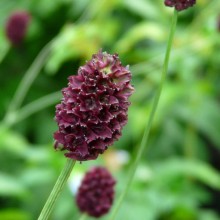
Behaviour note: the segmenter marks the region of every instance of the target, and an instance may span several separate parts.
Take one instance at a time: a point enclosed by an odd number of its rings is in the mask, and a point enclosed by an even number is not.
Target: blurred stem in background
[[[3,44],[4,48],[0,50],[1,54],[0,52],[0,64],[2,62],[8,53],[10,49],[11,48],[9,43],[7,44]]]
[[[52,93],[42,97],[26,105],[20,109],[15,112],[14,113],[16,117],[15,117],[9,121],[7,123],[8,126],[11,126],[18,122],[19,122],[27,118],[31,115],[43,109],[53,105],[60,101],[61,97],[61,92],[59,91]]]
[[[110,219],[113,220],[115,219],[121,205],[128,191],[131,184],[137,168],[141,157],[148,140],[149,132],[151,128],[152,124],[158,105],[162,90],[164,83],[166,78],[169,60],[170,54],[171,49],[173,41],[178,16],[178,12],[174,9],[171,26],[168,42],[165,57],[162,71],[161,80],[157,93],[155,97],[148,121],[144,133],[140,146],[137,152],[136,156],[132,165],[129,173],[127,182],[125,186],[124,190],[118,200],[114,208],[111,216]]]
[[[40,72],[50,52],[52,41],[49,42],[49,43],[45,45],[45,46],[40,52],[30,67],[27,71],[19,84],[14,96],[11,101],[11,103],[10,103],[4,119],[3,119],[7,126],[8,125],[9,125],[15,121],[17,116],[16,114],[16,110],[20,107],[25,97],[33,82],[36,78]]]
[[[191,124],[188,124],[187,126],[186,133],[185,138],[186,136],[184,150],[186,151],[184,152],[186,157],[187,158],[192,159],[196,158],[196,153],[197,155],[196,148],[197,144],[196,137],[197,136],[195,127]]]
[[[86,220],[87,216],[84,212],[84,215],[83,213],[79,219],[80,220]]]
[[[65,183],[66,183],[73,168],[76,162],[76,161],[71,159],[67,159],[66,163],[58,178],[56,183],[55,183],[54,187],[51,192],[39,216],[38,220],[44,220],[48,219],[53,209],[55,203],[63,188]]]

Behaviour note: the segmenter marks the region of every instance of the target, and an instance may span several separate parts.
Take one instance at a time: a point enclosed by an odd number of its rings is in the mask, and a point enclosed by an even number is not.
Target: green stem
[[[7,43],[3,46],[5,47],[0,51],[0,63],[3,61],[10,49],[11,48],[9,43]]]
[[[77,161],[75,161],[71,159],[67,159],[66,163],[58,178],[56,183],[55,183],[54,187],[51,192],[42,210],[38,219],[39,220],[47,220],[49,217],[51,213],[55,203],[62,190],[65,183],[66,183],[69,176],[76,162]]]
[[[57,92],[55,92],[40,98],[26,105],[16,112],[14,112],[15,117],[9,121],[7,122],[6,120],[6,124],[10,126],[22,120],[39,111],[56,103],[61,99],[61,92],[59,91]]]
[[[196,131],[193,125],[192,124],[188,124],[187,128],[186,129],[185,139],[185,143],[184,147],[185,153],[186,158],[193,159],[197,158],[196,157]]]
[[[14,116],[15,117],[13,113],[20,107],[27,93],[33,82],[39,73],[44,64],[47,57],[50,51],[52,41],[51,41],[43,48],[39,54],[30,67],[25,74],[20,83],[11,102],[7,111],[7,113],[4,120],[7,121],[13,120]]]
[[[80,220],[85,220],[87,217],[86,213],[83,213],[79,219]]]
[[[148,122],[139,148],[137,152],[136,156],[132,165],[129,173],[127,182],[125,186],[124,190],[119,198],[113,211],[110,219],[113,220],[115,219],[123,200],[126,195],[128,191],[132,181],[140,159],[148,140],[149,132],[151,128],[154,117],[159,101],[164,83],[166,78],[170,53],[171,49],[177,22],[178,13],[175,9],[174,12],[172,20],[171,28],[169,36],[167,48],[164,61],[162,72],[161,80],[158,91],[157,91],[150,114]]]

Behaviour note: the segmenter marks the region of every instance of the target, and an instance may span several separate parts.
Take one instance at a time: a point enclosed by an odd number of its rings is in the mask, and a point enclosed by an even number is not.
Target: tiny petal
[[[93,148],[100,149],[103,153],[106,147],[106,143],[102,140],[98,139],[96,140],[94,140],[94,141],[90,143],[90,146]]]
[[[119,121],[115,118],[111,120],[110,123],[110,128],[114,131],[119,130],[117,131],[121,130],[121,127]]]
[[[71,76],[67,79],[69,79],[69,84],[71,87],[72,88],[79,88],[80,89],[83,82],[84,81],[82,76],[81,75],[79,76]]]
[[[99,137],[103,139],[106,138],[111,138],[112,136],[112,132],[110,128],[109,129],[105,123],[101,123],[99,124],[93,124],[89,125],[91,130],[96,134],[100,136]]]
[[[117,117],[117,119],[119,123],[121,126],[122,128],[127,122],[127,115],[122,113],[120,113]]]

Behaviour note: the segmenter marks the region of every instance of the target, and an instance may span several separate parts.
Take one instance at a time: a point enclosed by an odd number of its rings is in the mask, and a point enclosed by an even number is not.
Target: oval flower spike
[[[55,118],[60,129],[54,133],[55,145],[56,149],[66,150],[65,156],[76,160],[81,161],[96,159],[98,155],[103,153],[112,143],[120,138],[122,129],[127,122],[127,113],[130,103],[128,100],[129,96],[133,93],[134,89],[131,83],[131,73],[127,67],[122,66],[117,54],[111,55],[101,51],[97,54],[93,55],[92,59],[78,69],[78,74],[68,77],[69,82],[67,87],[62,90],[63,96],[61,103],[56,106],[56,116]]]
[[[109,172],[103,167],[94,167],[88,172],[86,174],[80,186],[76,196],[76,203],[79,208],[81,212],[88,214],[90,216],[98,218],[108,213],[110,209],[112,206],[114,198],[114,186],[116,182],[115,180]]]

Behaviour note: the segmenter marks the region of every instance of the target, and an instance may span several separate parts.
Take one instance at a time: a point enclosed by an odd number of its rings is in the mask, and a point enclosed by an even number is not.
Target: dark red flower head
[[[186,9],[189,7],[192,7],[196,2],[196,0],[165,0],[165,2],[164,2],[166,6],[173,7],[175,7],[176,10],[179,11]]]
[[[131,79],[131,73],[127,67],[122,66],[117,54],[111,55],[101,51],[97,54],[93,55],[92,60],[88,61],[85,65],[79,68],[77,75],[71,76],[67,79],[69,79],[68,87],[63,89],[63,98],[61,104],[56,105],[56,120],[60,129],[54,134],[55,144],[55,149],[59,148],[59,144],[63,145],[60,149],[69,151],[64,156],[80,161],[96,159],[98,155],[103,153],[107,148],[110,145],[121,136],[121,131],[123,127],[127,122],[127,113],[130,103],[128,100],[129,96],[133,93],[134,89],[130,83]]]
[[[96,217],[100,217],[107,213],[110,209],[112,205],[114,198],[114,186],[116,182],[115,180],[109,172],[105,168],[101,167],[95,167],[88,172],[87,172],[81,184],[76,197],[76,202],[78,206],[81,211],[86,213],[90,216]]]
[[[28,23],[30,19],[30,16],[27,12],[23,11],[16,11],[9,17],[7,22],[6,25],[6,34],[8,38],[13,45],[17,45],[21,43],[25,36],[27,29]]]

